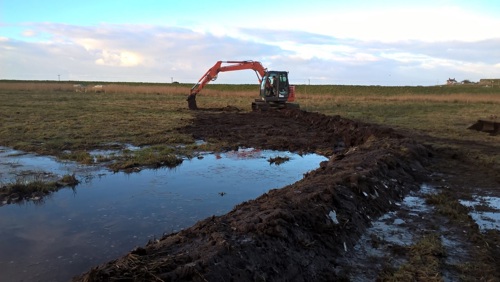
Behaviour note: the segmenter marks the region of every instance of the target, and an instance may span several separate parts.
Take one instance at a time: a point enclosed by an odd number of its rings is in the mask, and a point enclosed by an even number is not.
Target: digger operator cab
[[[260,95],[262,100],[268,102],[284,103],[288,100],[289,94],[289,89],[288,72],[284,71],[268,71],[262,79],[260,90]]]

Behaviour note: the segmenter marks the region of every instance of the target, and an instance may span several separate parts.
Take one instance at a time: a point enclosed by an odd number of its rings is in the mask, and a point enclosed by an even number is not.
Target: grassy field
[[[175,164],[178,160],[172,156],[179,153],[188,155],[196,146],[190,136],[181,135],[174,129],[187,125],[192,118],[192,112],[187,109],[186,98],[192,85],[140,83],[86,83],[88,91],[84,93],[75,92],[73,85],[80,82],[0,81],[0,145],[22,150],[52,155],[91,164],[95,159],[89,154],[89,150],[115,148],[125,144],[140,146],[151,145],[143,150],[122,156],[116,169],[140,165],[158,166],[164,164]],[[447,139],[454,139],[498,144],[498,137],[465,129],[479,119],[500,118],[500,88],[461,85],[455,86],[412,87],[348,86],[326,85],[297,85],[296,98],[302,109],[332,115],[338,115],[356,120],[387,125],[408,130],[414,130],[440,139],[445,146]],[[207,86],[197,97],[198,106],[202,108],[233,106],[249,111],[251,102],[258,97],[258,85],[225,85],[213,84]],[[500,157],[494,154],[490,156],[479,156],[486,161],[500,163]],[[94,93],[92,85],[103,84],[106,93]],[[171,145],[189,145],[181,148]]]
[[[174,166],[179,162],[178,155],[190,156],[193,150],[210,144],[197,145],[191,136],[181,134],[175,129],[188,125],[194,117],[192,111],[188,110],[186,101],[191,85],[139,83],[87,83],[87,93],[75,92],[73,86],[76,82],[0,81],[0,145],[31,152],[46,154],[87,163],[114,161],[110,168],[117,170],[131,169],[142,166]],[[487,166],[500,166],[500,137],[466,129],[479,119],[495,119],[500,122],[500,88],[461,85],[453,86],[418,87],[344,86],[334,85],[297,85],[296,90],[296,102],[300,104],[301,109],[331,115],[337,115],[365,122],[381,124],[412,132],[412,136],[428,136],[434,147],[455,147],[462,153]],[[408,248],[409,262],[387,274],[386,281],[414,280],[424,276],[426,281],[441,281],[439,274],[439,258],[443,256],[443,248],[436,234],[429,234]],[[200,108],[220,108],[230,105],[250,112],[253,99],[258,98],[258,85],[219,85],[213,84],[206,87],[197,97],[197,103]],[[442,193],[428,199],[438,212],[461,224],[470,219],[467,209],[460,205],[453,194],[447,195]],[[470,272],[467,277],[482,277],[484,270],[495,269],[495,262],[490,262],[488,241],[476,230],[478,249],[475,254],[476,262],[462,266],[464,273]],[[114,156],[92,156],[89,151],[96,149],[123,149],[125,144],[140,146],[138,151],[126,150]],[[55,184],[44,185],[37,183],[36,190],[41,185],[45,192],[57,188]],[[105,93],[94,93],[92,85],[104,85]],[[470,144],[492,148],[492,153],[478,150]],[[7,189],[32,189],[15,183]]]

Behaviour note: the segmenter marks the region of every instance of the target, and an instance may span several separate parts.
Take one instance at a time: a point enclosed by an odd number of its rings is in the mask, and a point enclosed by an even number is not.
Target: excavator
[[[217,79],[219,73],[223,72],[245,70],[254,70],[260,85],[260,98],[252,102],[252,110],[267,110],[271,108],[299,108],[299,105],[293,102],[295,98],[295,86],[289,84],[287,71],[269,71],[259,62],[250,60],[248,61],[217,61],[199,80],[191,89],[187,99],[189,109],[194,110],[198,109],[196,102],[196,96],[203,88],[206,84]]]

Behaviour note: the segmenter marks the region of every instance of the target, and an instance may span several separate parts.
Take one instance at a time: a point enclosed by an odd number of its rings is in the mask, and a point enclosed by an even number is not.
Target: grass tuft
[[[64,175],[59,179],[55,181],[45,181],[37,179],[31,181],[27,180],[18,180],[14,183],[8,184],[3,186],[0,190],[0,205],[3,205],[5,203],[17,203],[32,199],[33,200],[50,194],[64,187],[74,187],[79,184],[79,180],[74,175]]]
[[[278,157],[273,157],[268,159],[268,162],[271,164],[280,165],[290,160],[290,158],[289,157],[285,157],[277,156]]]
[[[386,269],[380,279],[382,281],[443,281],[440,271],[441,260],[446,254],[438,234],[427,234],[420,239],[417,243],[407,248],[409,257],[408,262],[404,264],[397,269],[391,271]]]

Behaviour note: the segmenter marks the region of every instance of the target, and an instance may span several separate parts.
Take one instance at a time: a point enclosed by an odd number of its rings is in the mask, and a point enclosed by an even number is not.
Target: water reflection
[[[32,170],[49,171],[55,174],[64,174],[75,168],[77,177],[91,180],[82,182],[75,190],[63,189],[46,199],[43,205],[28,203],[21,205],[7,205],[0,208],[0,281],[67,280],[97,264],[119,257],[137,246],[142,246],[150,239],[187,227],[208,216],[224,214],[243,201],[255,198],[273,188],[279,188],[300,180],[305,172],[316,168],[326,158],[316,155],[301,156],[289,153],[268,151],[240,150],[240,151],[217,155],[207,154],[199,159],[186,160],[179,166],[173,169],[145,170],[135,174],[113,173],[97,168],[86,168],[70,163],[59,163],[50,158],[35,161],[33,155],[22,155],[15,156],[19,171],[24,166]],[[289,157],[289,161],[278,166],[269,164],[268,159],[276,156]],[[10,160],[4,149],[2,160],[3,165]]]
[[[480,229],[484,232],[488,230],[500,230],[500,197],[489,196],[485,196],[473,195],[473,200],[459,200],[462,205],[472,208],[469,213],[474,220],[478,225]]]

